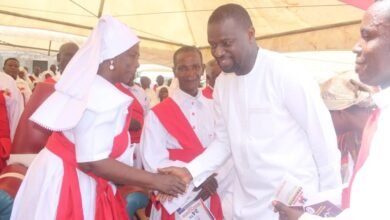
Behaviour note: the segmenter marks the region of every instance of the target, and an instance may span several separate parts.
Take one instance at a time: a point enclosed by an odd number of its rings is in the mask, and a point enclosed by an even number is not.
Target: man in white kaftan
[[[390,6],[390,1],[377,1],[369,8],[362,19],[361,28],[361,37],[352,50],[356,55],[356,59],[355,70],[362,82],[372,86],[379,86],[382,90],[372,96],[377,108],[372,115],[376,115],[376,119],[369,118],[363,136],[363,140],[369,136],[372,136],[367,141],[363,141],[356,164],[357,167],[360,158],[366,157],[366,160],[361,165],[359,170],[355,168],[354,172],[355,176],[351,185],[350,200],[349,208],[344,209],[338,216],[330,218],[324,218],[312,215],[299,213],[295,210],[290,210],[286,207],[280,204],[276,204],[277,209],[285,215],[284,220],[345,220],[390,219],[390,214],[388,210],[388,199],[390,195],[390,173],[387,171],[390,166],[390,137],[389,133],[390,127],[390,65],[389,61],[390,55],[389,51],[390,45],[390,18],[389,14]],[[376,123],[376,129],[370,129],[373,123]]]
[[[209,18],[208,25],[208,38],[212,54],[223,71],[217,79],[214,91],[214,96],[216,116],[216,139],[203,153],[188,164],[187,169],[167,168],[164,172],[173,172],[187,180],[193,179],[195,186],[203,180],[202,176],[206,173],[212,172],[227,159],[232,156],[237,173],[237,177],[234,182],[233,201],[234,219],[255,219],[278,220],[278,213],[273,212],[271,202],[285,175],[289,174],[300,180],[306,192],[317,192],[339,187],[341,183],[339,160],[340,156],[337,148],[336,137],[330,115],[321,99],[318,85],[301,69],[294,66],[279,54],[260,48],[256,45],[255,32],[249,16],[245,9],[235,4],[227,4],[216,9]]]

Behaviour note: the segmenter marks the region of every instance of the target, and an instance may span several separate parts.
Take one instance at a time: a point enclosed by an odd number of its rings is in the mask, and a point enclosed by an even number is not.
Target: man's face
[[[150,88],[150,83],[151,83],[150,79],[145,77],[141,77],[140,81],[142,88],[147,89],[145,88]]]
[[[35,76],[37,76],[38,77],[41,72],[42,72],[40,67],[35,67],[33,72]]]
[[[159,86],[163,85],[164,81],[164,78],[162,76],[158,76],[156,79],[156,81],[158,85]]]
[[[57,67],[55,65],[51,65],[50,68],[50,69],[54,74],[56,71]]]
[[[160,102],[167,98],[169,95],[168,89],[164,87],[165,88],[161,88],[158,95],[160,100]]]
[[[208,24],[208,41],[211,48],[211,52],[213,56],[216,60],[223,71],[227,73],[232,72],[239,74],[245,65],[245,62],[248,56],[246,53],[248,48],[250,47],[251,38],[254,37],[254,32],[250,32],[250,28],[244,28],[236,23],[237,22],[230,18],[221,21]]]
[[[189,52],[184,52],[177,54],[176,59],[176,64],[173,70],[175,75],[178,79],[180,89],[185,92],[193,96],[197,96],[198,87],[200,83],[200,79],[204,69],[204,65],[203,64],[200,56],[197,52],[193,51],[187,51]]]
[[[59,72],[62,73],[69,62],[78,50],[78,48],[74,45],[68,45],[61,48],[61,49],[57,56],[58,68]]]
[[[364,16],[361,25],[361,37],[357,44],[354,46],[353,51],[356,55],[356,59],[355,70],[359,75],[360,80],[364,83],[374,86],[390,83],[390,22],[385,21],[383,17],[376,7],[369,9]]]
[[[5,64],[3,68],[4,72],[13,77],[13,79],[14,77],[15,79],[19,72],[19,62],[15,60],[8,60]]]
[[[23,79],[25,79],[26,75],[24,71],[19,71],[18,74],[19,77]]]

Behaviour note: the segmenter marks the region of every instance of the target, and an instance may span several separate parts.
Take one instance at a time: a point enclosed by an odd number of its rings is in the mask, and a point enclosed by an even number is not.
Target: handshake
[[[186,168],[174,167],[168,167],[166,168],[162,168],[158,170],[157,176],[155,181],[156,187],[155,187],[159,192],[157,199],[161,201],[170,200],[174,198],[178,197],[179,194],[183,194],[186,190],[188,185],[192,180],[192,176]]]
[[[184,167],[167,167],[165,168],[158,169],[157,177],[156,188],[159,192],[156,199],[162,202],[167,201],[173,200],[171,199],[178,197],[178,195],[186,192],[188,185],[192,180],[191,173]],[[215,193],[218,186],[217,180],[215,178],[216,174],[213,174],[197,188],[194,189],[194,191],[201,190],[196,199],[201,198],[203,201],[210,197],[214,193]]]

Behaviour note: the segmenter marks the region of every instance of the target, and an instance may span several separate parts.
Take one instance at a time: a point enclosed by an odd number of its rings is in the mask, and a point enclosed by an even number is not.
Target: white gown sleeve
[[[215,87],[213,95],[214,97],[214,107],[216,124],[215,129],[216,137],[214,140],[204,152],[189,163],[186,167],[189,171],[193,178],[193,182],[195,186],[199,186],[203,181],[220,167],[229,158],[231,154],[230,143],[227,129],[225,121],[222,114],[221,107],[219,100],[222,97],[219,95],[218,82]]]
[[[4,82],[1,82],[6,84],[5,89],[9,89],[10,95],[11,93],[10,97],[6,97],[6,103],[8,116],[10,123],[10,131],[11,141],[13,140],[20,117],[24,109],[24,104],[23,97],[21,93],[17,87],[15,80],[9,81],[4,80]],[[0,89],[4,89],[1,86],[0,87]]]
[[[340,153],[337,146],[337,140],[330,114],[320,96],[319,86],[314,81],[309,79],[301,73],[293,74],[290,69],[289,74],[283,74],[281,86],[283,100],[288,110],[305,132],[307,134],[309,142],[319,175],[320,191],[323,191],[340,187],[341,183],[340,170]]]
[[[156,172],[158,168],[162,168],[172,166],[183,167],[186,163],[179,161],[174,161],[169,159],[168,143],[168,138],[169,134],[163,126],[153,111],[150,111],[145,119],[144,129],[142,133],[141,140],[141,144],[140,149],[144,167],[147,171]]]
[[[96,161],[108,158],[112,150],[114,138],[117,135],[123,130],[123,128],[127,114],[127,109],[121,108],[117,108],[106,111],[97,113],[97,112],[86,110],[83,116],[78,124],[74,129],[74,135],[76,150],[76,159],[78,163]]]

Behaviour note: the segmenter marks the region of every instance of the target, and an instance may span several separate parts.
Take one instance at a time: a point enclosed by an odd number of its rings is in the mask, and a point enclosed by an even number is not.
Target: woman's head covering
[[[321,95],[326,105],[329,110],[342,110],[350,107],[354,105],[358,105],[364,107],[369,107],[372,103],[371,95],[373,91],[370,87],[364,84],[359,81],[356,73],[352,72],[343,72],[345,73],[340,73],[321,84]]]
[[[102,16],[97,25],[87,40],[70,61],[64,71],[61,78],[55,85],[55,91],[33,114],[30,119],[48,129],[56,131],[62,131],[72,128],[77,124],[86,108],[90,89],[92,84],[97,76],[99,64],[106,60],[114,58],[132,47],[140,41],[132,30],[127,26],[111,16]]]

